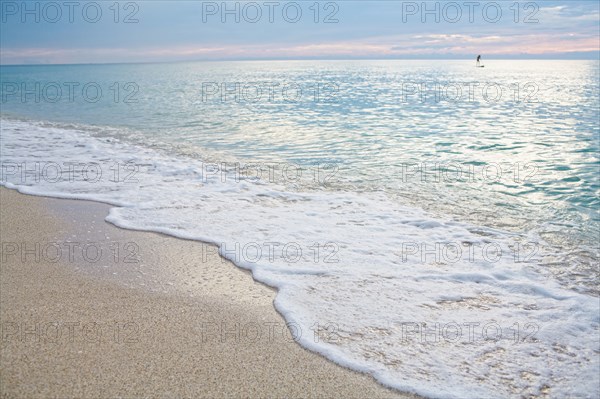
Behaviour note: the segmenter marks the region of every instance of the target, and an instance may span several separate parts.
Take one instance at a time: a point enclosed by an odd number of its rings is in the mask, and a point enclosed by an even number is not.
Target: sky
[[[197,60],[293,59],[469,59],[481,54],[486,58],[598,59],[600,48],[600,17],[598,1],[495,1],[441,1],[437,2],[377,1],[229,1],[94,1],[0,1],[0,65],[187,61]]]

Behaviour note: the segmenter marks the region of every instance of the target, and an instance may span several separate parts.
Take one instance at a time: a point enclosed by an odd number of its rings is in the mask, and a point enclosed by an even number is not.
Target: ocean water
[[[350,368],[368,372],[383,384],[433,397],[598,397],[600,376],[599,229],[600,148],[599,65],[597,61],[490,61],[481,69],[466,61],[293,61],[1,67],[1,184],[31,194],[99,200],[115,205],[106,220],[121,227],[153,231],[216,243],[224,256],[252,272],[255,279],[279,288],[275,306],[293,326],[298,343]]]

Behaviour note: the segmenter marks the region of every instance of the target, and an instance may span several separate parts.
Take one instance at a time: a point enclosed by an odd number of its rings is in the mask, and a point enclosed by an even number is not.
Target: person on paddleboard
[[[480,66],[480,63],[481,55],[478,55],[477,57],[476,66]]]

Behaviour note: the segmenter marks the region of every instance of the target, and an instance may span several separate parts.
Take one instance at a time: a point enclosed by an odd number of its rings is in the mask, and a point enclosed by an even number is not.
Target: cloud
[[[175,46],[166,47],[132,48],[66,49],[54,48],[2,49],[0,54],[4,63],[27,63],[42,59],[52,63],[102,62],[109,59],[115,62],[136,62],[190,60],[300,58],[323,58],[327,57],[342,58],[382,58],[412,56],[452,56],[468,54],[505,55],[527,54],[532,55],[545,55],[590,52],[600,52],[600,46],[597,38],[574,32],[567,34],[529,34],[508,36],[490,35],[479,36],[460,34],[405,35],[371,38],[358,41],[338,41],[290,45],[286,43],[279,43],[252,45]]]
[[[535,16],[540,23],[530,24],[522,23],[523,18],[531,13],[521,2],[520,23],[513,23],[513,11],[507,8],[502,23],[422,24],[419,19],[405,25],[395,16],[398,10],[385,1],[385,8],[369,8],[357,7],[341,10],[339,24],[321,25],[312,23],[312,18],[308,24],[251,26],[240,24],[229,25],[218,22],[202,26],[196,19],[181,19],[179,24],[165,26],[166,22],[182,14],[179,8],[168,8],[170,18],[156,19],[166,11],[157,6],[153,20],[149,14],[138,24],[129,26],[123,31],[104,31],[98,26],[81,25],[53,26],[55,31],[50,32],[48,27],[19,24],[3,27],[0,54],[2,64],[45,62],[59,63],[142,62],[191,60],[245,59],[334,58],[447,57],[475,54],[498,55],[565,55],[585,52],[596,56],[600,50],[598,35],[599,8],[597,3],[585,2],[568,2],[541,7]],[[75,29],[80,29],[79,34],[70,34]]]

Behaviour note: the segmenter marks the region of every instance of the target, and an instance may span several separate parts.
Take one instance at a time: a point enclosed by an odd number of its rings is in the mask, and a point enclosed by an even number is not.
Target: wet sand
[[[94,202],[54,199],[23,195],[0,187],[0,233],[2,244],[0,275],[0,320],[2,328],[0,355],[0,392],[2,398],[80,397],[303,397],[326,398],[399,398],[414,397],[380,386],[372,377],[343,368],[299,346],[294,340],[284,320],[273,308],[274,290],[253,280],[249,273],[222,259],[210,245],[151,233],[120,229],[103,221],[110,206]]]

